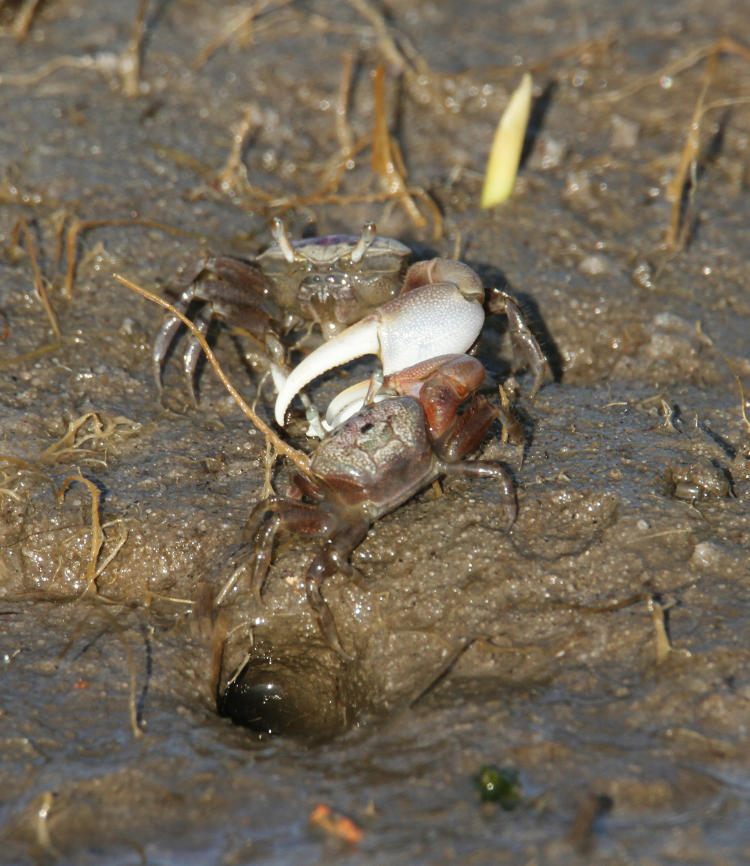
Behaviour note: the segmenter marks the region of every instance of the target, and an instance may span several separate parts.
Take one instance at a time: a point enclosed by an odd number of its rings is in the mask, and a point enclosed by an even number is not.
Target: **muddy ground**
[[[254,23],[220,42],[221,28],[249,5],[153,2],[146,19],[140,94],[128,97],[121,71],[137,3],[42,2],[24,42],[8,34],[14,4],[6,4],[1,66],[0,353],[0,652],[0,833],[5,863],[576,863],[734,863],[750,858],[750,648],[750,428],[742,413],[741,383],[750,392],[749,78],[750,19],[735,0],[617,4],[454,2],[271,2]],[[518,488],[519,515],[511,531],[493,486],[463,479],[424,493],[377,523],[353,556],[354,576],[327,579],[324,590],[353,661],[341,662],[319,638],[299,584],[316,542],[296,539],[279,547],[260,607],[241,580],[217,612],[209,604],[243,556],[243,527],[263,488],[265,445],[207,367],[200,374],[201,410],[190,407],[176,351],[167,364],[163,403],[154,386],[149,352],[162,313],[112,280],[114,270],[159,290],[207,249],[251,255],[269,243],[268,219],[281,212],[294,235],[358,230],[365,219],[413,247],[416,257],[460,251],[490,285],[506,281],[535,318],[558,373],[529,404],[529,376],[519,375],[526,449],[504,444],[494,427],[482,453],[509,466]],[[338,201],[307,202],[338,149],[336,98],[346,56],[355,59],[348,120],[354,140],[370,133],[373,109],[370,71],[386,61],[389,117],[413,186],[422,188],[444,215],[439,237],[425,199],[415,199],[426,220],[419,226],[399,202],[385,202],[365,149],[342,176]],[[512,201],[488,212],[477,209],[484,159],[506,97],[527,67],[535,73],[536,101],[528,150]],[[673,209],[667,194],[703,84],[709,46],[731,34],[705,94],[696,170],[685,191],[680,243],[664,244]],[[72,294],[66,297],[54,239],[64,216],[87,220],[140,218],[170,225],[181,235],[142,225],[95,227],[80,235]],[[235,712],[283,735],[258,734],[215,713],[216,648],[227,632],[220,687],[249,651]],[[513,812],[481,801],[473,777],[488,763],[517,770],[522,799]],[[236,338],[218,327],[214,346],[231,379],[251,398],[256,389]],[[58,341],[35,288],[28,246],[14,244],[13,227],[26,219],[61,332]],[[354,844],[308,826],[319,803],[345,813],[364,831]],[[489,322],[481,357],[501,380],[509,360],[503,322]],[[218,182],[243,115],[250,121],[240,172]],[[91,499],[96,490],[104,543],[96,552]],[[385,32],[366,13],[374,7],[388,14]]]

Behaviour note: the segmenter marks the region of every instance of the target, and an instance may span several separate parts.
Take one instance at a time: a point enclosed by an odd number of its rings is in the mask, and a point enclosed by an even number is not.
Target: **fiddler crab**
[[[290,244],[279,222],[275,224],[276,243],[252,265],[229,259],[208,259],[194,272],[177,306],[183,312],[197,299],[206,303],[195,322],[204,333],[213,317],[219,318],[252,334],[265,333],[266,346],[274,346],[270,363],[277,394],[274,411],[276,423],[283,427],[290,404],[317,377],[358,357],[376,354],[382,366],[378,373],[341,391],[330,403],[323,419],[310,429],[323,439],[312,454],[309,477],[295,472],[289,496],[272,496],[255,507],[245,530],[253,551],[241,568],[250,570],[250,586],[259,598],[270,566],[276,536],[281,530],[321,538],[322,546],[305,573],[306,594],[322,635],[333,649],[346,658],[333,616],[321,593],[322,582],[337,571],[351,573],[350,556],[376,520],[395,509],[440,477],[460,475],[495,479],[511,526],[516,516],[515,490],[510,476],[500,464],[465,459],[479,447],[496,418],[509,428],[518,424],[511,414],[479,393],[487,375],[482,363],[469,353],[475,351],[486,314],[506,314],[514,355],[533,372],[532,400],[550,369],[547,359],[515,298],[497,287],[486,291],[479,276],[466,263],[442,258],[414,263],[402,275],[410,251],[396,241],[376,237],[374,227],[367,224],[360,238],[322,238]],[[320,326],[326,340],[294,367],[289,366],[278,336],[290,333],[304,317]],[[180,325],[170,317],[157,335],[153,357],[158,382],[166,353]],[[192,382],[199,346],[191,340],[183,357],[185,373]],[[318,412],[309,399],[303,402],[309,419]]]
[[[346,657],[333,617],[321,593],[321,581],[338,571],[351,574],[350,555],[365,537],[372,524],[442,476],[488,477],[497,480],[510,525],[517,515],[513,481],[500,464],[463,459],[478,447],[501,410],[477,392],[486,377],[483,365],[475,357],[455,354],[440,356],[384,378],[384,388],[394,395],[362,408],[328,435],[312,454],[311,479],[296,473],[290,497],[272,496],[255,507],[246,530],[253,541],[250,585],[259,597],[269,567],[275,537],[280,529],[324,539],[322,547],[307,569],[305,584],[307,597],[323,637],[342,657]]]
[[[258,348],[247,353],[247,359],[271,377],[277,392],[289,374],[287,338],[304,327],[318,327],[324,339],[330,339],[395,295],[400,287],[412,250],[394,239],[377,237],[374,223],[366,223],[359,237],[337,235],[290,241],[282,221],[276,217],[270,229],[275,242],[252,262],[227,256],[208,256],[198,261],[174,287],[180,293],[174,307],[184,315],[196,307],[194,325],[205,336],[213,319],[225,322],[255,342]],[[152,357],[157,388],[161,391],[164,362],[182,324],[177,317],[167,316],[154,342]],[[189,391],[196,405],[195,374],[201,350],[198,340],[190,334],[182,355],[183,368]],[[314,434],[323,435],[316,413],[308,400],[302,396]]]

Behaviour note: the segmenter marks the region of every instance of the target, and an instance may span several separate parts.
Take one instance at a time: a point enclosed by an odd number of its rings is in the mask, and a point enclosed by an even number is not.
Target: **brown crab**
[[[300,327],[317,325],[325,339],[331,338],[347,326],[367,315],[399,290],[411,251],[398,241],[377,236],[374,223],[366,223],[359,237],[337,235],[290,241],[281,219],[272,221],[273,244],[252,262],[226,256],[211,256],[201,259],[175,287],[181,292],[175,306],[182,314],[199,305],[193,321],[204,336],[212,320],[221,320],[256,342],[258,350],[247,354],[249,359],[271,375],[278,391],[288,373],[286,337]],[[160,390],[166,356],[181,326],[179,319],[168,315],[157,335],[152,353],[155,380]],[[202,349],[193,335],[188,338],[182,357],[183,367],[189,391],[196,402],[195,371]]]
[[[403,503],[442,475],[463,475],[496,478],[511,525],[516,515],[515,491],[510,476],[500,464],[463,459],[479,446],[494,420],[503,413],[477,392],[486,377],[484,367],[475,357],[453,354],[435,358],[389,376],[383,384],[390,396],[374,405],[364,407],[324,439],[312,456],[311,479],[298,474],[293,477],[294,490],[291,497],[272,496],[253,509],[247,531],[255,546],[250,566],[252,588],[259,598],[271,562],[274,540],[280,529],[324,539],[322,547],[307,569],[305,578],[306,594],[322,634],[334,650],[346,657],[333,617],[321,593],[321,582],[338,570],[351,573],[350,554],[365,537],[371,524]]]

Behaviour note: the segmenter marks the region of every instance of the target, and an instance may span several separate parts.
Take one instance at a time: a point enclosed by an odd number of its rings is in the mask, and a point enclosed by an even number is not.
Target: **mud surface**
[[[749,199],[750,61],[730,52],[722,55],[705,98],[697,171],[685,201],[686,244],[664,247],[672,207],[667,193],[704,80],[706,49],[724,33],[750,44],[750,20],[736,1],[595,4],[519,3],[499,14],[497,2],[389,2],[391,44],[353,3],[276,3],[200,63],[202,52],[243,5],[159,2],[148,12],[140,95],[127,98],[117,63],[129,40],[137,4],[51,1],[41,4],[25,42],[2,37],[0,267],[0,665],[0,830],[4,862],[146,863],[573,863],[729,863],[750,858],[750,650],[750,435],[737,382],[750,391]],[[265,446],[207,367],[200,375],[201,410],[190,407],[176,351],[167,365],[163,406],[153,384],[150,349],[162,313],[112,280],[114,271],[159,288],[208,249],[251,255],[269,243],[268,218],[282,211],[293,235],[357,231],[365,219],[414,248],[416,256],[460,253],[490,285],[505,280],[539,322],[560,374],[528,403],[529,376],[519,376],[526,451],[489,436],[482,457],[504,461],[518,484],[519,516],[511,531],[493,485],[461,479],[424,493],[377,523],[353,556],[354,577],[331,577],[323,588],[353,662],[341,662],[320,640],[300,584],[316,543],[297,539],[280,546],[260,606],[239,580],[218,612],[209,604],[243,556],[243,526],[263,490]],[[272,207],[269,202],[311,195],[337,151],[336,99],[345,56],[356,58],[348,116],[355,141],[372,127],[371,69],[386,58],[389,113],[413,186],[423,188],[444,214],[443,231],[415,224],[399,202],[366,201],[382,191],[365,150],[342,176],[338,201]],[[507,95],[530,66],[538,89],[531,143],[512,202],[489,212],[477,209],[485,156]],[[64,215],[86,220],[141,218],[174,226],[182,235],[143,225],[93,227],[80,236],[73,294],[66,298],[55,237]],[[250,652],[232,707],[287,736],[259,735],[216,714],[217,648],[227,634],[220,684]],[[488,763],[517,769],[523,797],[513,813],[480,801],[473,777]],[[61,332],[58,341],[34,287],[29,255],[12,242],[17,219],[27,219]],[[364,830],[356,845],[311,829],[307,819],[319,803],[345,813]],[[232,334],[218,327],[215,348],[231,379],[251,398],[257,385]],[[508,374],[503,322],[490,322],[481,355],[499,379]],[[223,189],[218,178],[244,114],[251,124],[239,174]],[[427,66],[399,77],[392,43]],[[104,537],[93,560],[92,492],[97,491]]]

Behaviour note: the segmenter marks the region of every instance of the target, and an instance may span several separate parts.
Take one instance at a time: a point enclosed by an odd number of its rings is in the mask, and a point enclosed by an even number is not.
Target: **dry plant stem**
[[[113,548],[99,564],[96,570],[96,579],[100,577],[108,566],[114,559],[127,541],[129,534],[128,528],[124,527],[117,540]],[[112,526],[115,522],[119,524],[120,520],[107,523],[102,529]]]
[[[746,98],[742,97],[735,100],[722,100],[705,106],[705,98],[715,73],[721,53],[733,53],[750,62],[750,49],[730,39],[721,39],[716,42],[711,49],[703,76],[701,91],[695,105],[682,152],[678,169],[666,190],[667,198],[672,201],[670,220],[665,237],[665,247],[670,250],[679,250],[684,246],[689,230],[689,221],[686,217],[683,206],[683,193],[690,174],[694,175],[699,152],[701,123],[706,113],[710,110],[728,105],[746,102]],[[694,195],[696,183],[693,179],[690,189],[691,196]]]
[[[57,318],[51,305],[40,269],[35,245],[26,220],[22,219],[17,222],[12,233],[11,244],[18,244],[19,232],[22,236],[31,262],[35,289],[49,320],[59,346],[61,339],[61,334]]]
[[[268,193],[250,184],[247,174],[247,170],[242,161],[242,156],[247,140],[252,128],[252,116],[256,109],[254,104],[246,107],[240,122],[232,129],[232,148],[223,168],[217,177],[218,185],[225,191],[233,189],[239,182],[242,192],[262,201],[269,202],[272,196]]]
[[[676,603],[672,600],[663,602],[652,597],[647,602],[648,610],[651,615],[655,633],[656,665],[662,664],[671,653],[675,652],[688,658],[691,654],[688,650],[678,650],[673,647],[667,628],[667,613]]]
[[[275,495],[272,482],[274,468],[277,455],[270,440],[266,439],[266,446],[264,462],[264,484],[262,494],[262,499],[267,499]]]
[[[632,95],[666,77],[673,77],[690,68],[711,54],[730,53],[750,60],[750,49],[735,40],[728,37],[724,37],[709,45],[705,45],[668,64],[656,73],[651,73],[640,77],[631,84],[617,90],[602,94],[594,98],[609,102],[615,102]]]
[[[374,172],[382,177],[386,177],[389,172],[395,171],[391,157],[390,137],[387,122],[385,107],[385,65],[379,64],[374,71],[373,79],[374,114],[372,144],[372,168]]]
[[[737,374],[733,374],[737,383],[740,396],[740,410],[741,416],[747,431],[750,431],[750,422],[747,416],[746,409],[748,405],[748,401],[746,400],[742,382]]]
[[[66,271],[62,291],[63,296],[67,299],[71,299],[75,277],[77,260],[76,254],[78,239],[80,235],[92,229],[104,227],[137,226],[151,228],[173,234],[195,237],[202,240],[201,236],[195,233],[153,220],[136,218],[120,219],[80,220],[74,217],[69,226],[65,237]],[[57,238],[59,238],[63,230],[59,225]],[[58,257],[61,248],[58,243]]]
[[[235,178],[239,173],[242,162],[242,155],[244,147],[252,127],[252,115],[255,107],[250,105],[245,108],[242,118],[232,131],[232,147],[223,168],[219,174],[217,180],[222,188],[231,187]]]
[[[322,173],[323,180],[315,191],[305,196],[286,196],[273,199],[268,202],[269,207],[275,209],[287,209],[329,203],[342,203],[338,200],[343,196],[335,191],[340,187],[342,178],[347,168],[347,163],[370,145],[371,136],[367,135],[354,144],[350,150],[338,152],[330,161],[329,165]],[[384,201],[389,197],[385,195],[379,195],[372,199],[368,193],[358,195],[354,194],[344,196],[351,204],[366,201]]]
[[[207,44],[196,57],[192,65],[193,71],[199,71],[212,55],[235,35],[238,31],[251,26],[254,20],[264,13],[282,8],[290,4],[294,0],[258,0],[258,2],[242,9],[229,20]]]
[[[349,52],[344,56],[335,105],[335,125],[337,138],[340,146],[342,157],[351,153],[353,149],[353,139],[351,127],[348,120],[348,112],[351,95],[352,80],[354,71],[355,57],[353,53]],[[344,164],[346,159],[341,159]]]
[[[542,60],[529,64],[528,68],[530,73],[534,74],[545,71],[558,62],[572,58],[579,59],[587,56],[596,55],[603,57],[609,53],[613,45],[617,42],[618,36],[616,32],[609,32],[599,37],[578,43],[547,56]],[[489,72],[498,69],[504,72],[508,71],[508,67],[480,67],[477,71]]]
[[[701,121],[706,112],[714,106],[705,106],[705,97],[714,75],[720,54],[732,54],[750,62],[750,48],[729,37],[724,37],[707,46],[703,46],[669,64],[657,73],[644,76],[625,88],[601,95],[600,99],[609,102],[614,102],[631,95],[665,77],[672,77],[690,68],[703,59],[708,58],[699,96],[694,107],[684,146],[682,150],[678,169],[665,192],[672,203],[669,223],[664,242],[667,249],[678,250],[684,245],[689,229],[688,221],[684,217],[684,190],[689,177],[694,168],[699,153]],[[694,193],[694,183],[690,193]]]
[[[118,60],[113,54],[108,54],[94,55],[72,56],[66,55],[51,59],[43,64],[35,70],[24,73],[7,73],[0,76],[0,85],[22,87],[33,86],[61,69],[70,68],[110,72],[118,72]]]
[[[123,94],[128,97],[135,97],[141,94],[141,60],[142,44],[145,33],[145,18],[149,0],[140,0],[130,39],[125,49],[119,54],[104,52],[79,56],[66,55],[51,59],[33,71],[26,73],[0,75],[0,85],[27,86],[35,84],[59,70],[65,68],[89,69],[101,72],[119,75]],[[29,9],[29,25],[39,0],[26,0],[13,28],[14,34],[21,25],[24,16]]]
[[[63,56],[48,61],[33,71],[25,73],[8,73],[0,75],[0,85],[23,87],[31,86],[38,83],[45,78],[64,68],[72,68],[93,69],[100,68],[96,58],[90,54],[81,57]]]
[[[124,649],[129,671],[129,687],[128,714],[132,734],[135,739],[143,737],[143,728],[139,717],[137,695],[137,679],[136,666],[132,648],[125,635],[124,626],[107,610],[103,608],[102,612],[105,618],[111,623],[113,631],[120,641]]]
[[[69,423],[67,432],[57,440],[36,458],[36,463],[44,465],[62,461],[71,457],[86,459],[86,452],[94,453],[92,449],[83,449],[85,442],[104,443],[116,433],[131,433],[140,426],[132,422],[124,416],[111,416],[106,413],[98,412],[88,412]],[[79,436],[82,428],[90,421],[93,431]]]
[[[25,0],[15,17],[11,29],[12,35],[18,42],[22,42],[27,36],[34,17],[41,0]]]
[[[103,52],[78,56],[65,55],[54,58],[44,63],[36,69],[26,73],[9,73],[0,75],[0,85],[22,87],[33,86],[61,69],[71,68],[97,71],[103,74],[119,76],[124,90],[126,85],[124,77],[128,75],[129,57],[127,50],[121,56],[111,52]]]
[[[379,65],[373,75],[374,99],[374,118],[372,152],[372,170],[380,176],[390,196],[398,199],[403,205],[415,226],[422,228],[428,223],[415,204],[409,193],[406,183],[400,153],[394,154],[393,142],[388,130],[385,107],[384,85],[385,81],[385,66]],[[397,158],[401,165],[397,165]]]
[[[186,599],[168,596],[151,591],[147,589],[144,592],[144,602],[146,607],[150,607],[154,600],[168,602],[174,604],[189,606],[193,606],[195,602],[193,599]]]
[[[732,376],[737,384],[740,401],[740,415],[745,427],[746,431],[750,432],[750,421],[747,416],[747,409],[750,403],[746,398],[744,388],[740,378],[729,359],[725,356],[721,355],[728,367]]]
[[[104,535],[101,527],[99,513],[100,491],[93,482],[83,477],[79,472],[66,478],[63,482],[58,494],[59,498],[63,499],[68,487],[74,482],[83,483],[87,488],[91,496],[91,549],[89,562],[86,573],[87,586],[81,597],[85,596],[89,593],[98,594],[97,579],[97,560],[104,541]]]
[[[120,71],[122,82],[123,93],[126,97],[133,98],[140,95],[141,89],[140,85],[142,56],[141,55],[142,43],[145,33],[145,18],[149,0],[140,0],[130,39],[127,46],[120,59]]]
[[[54,803],[55,795],[53,791],[47,790],[39,797],[39,807],[36,814],[36,841],[41,850],[48,856],[57,861],[61,856],[52,843],[49,831],[49,816]]]
[[[284,442],[250,407],[229,380],[219,364],[213,351],[204,337],[189,318],[177,310],[169,302],[145,289],[123,276],[114,273],[113,277],[128,288],[160,306],[181,321],[198,341],[209,362],[217,376],[238,406],[276,451],[289,459],[306,475],[310,477],[310,460],[308,456]]]
[[[274,210],[286,210],[291,208],[332,204],[374,203],[395,201],[402,204],[415,225],[420,228],[427,226],[427,221],[413,200],[419,199],[430,213],[433,224],[433,240],[439,240],[443,231],[442,215],[436,204],[423,189],[409,186],[406,181],[406,172],[397,142],[389,135],[385,111],[384,88],[384,67],[376,69],[374,80],[375,96],[375,115],[372,133],[353,143],[347,117],[349,95],[354,60],[348,55],[344,61],[336,103],[336,135],[341,147],[322,174],[323,181],[314,192],[305,196],[285,196],[269,199],[265,193],[261,196],[266,206]],[[372,170],[381,180],[385,191],[344,194],[337,192],[349,162],[368,146],[372,147]]]
[[[27,223],[25,219],[20,219],[14,227],[11,237],[11,246],[20,246],[19,240],[22,235],[32,268],[34,287],[49,321],[55,337],[53,342],[21,355],[0,362],[0,368],[38,357],[47,352],[54,351],[62,345],[62,339],[58,321],[48,295],[44,279],[41,273],[35,244]]]
[[[716,53],[712,53],[706,66],[704,73],[701,91],[694,107],[692,116],[677,172],[666,188],[666,197],[672,202],[670,220],[665,238],[665,246],[670,250],[681,248],[686,240],[689,223],[683,209],[683,193],[689,175],[694,169],[698,155],[700,143],[700,130],[706,94],[714,75],[718,56]],[[691,186],[691,192],[695,187],[694,182]]]
[[[372,24],[375,31],[378,47],[387,62],[396,67],[403,75],[408,88],[416,90],[420,94],[424,92],[424,86],[419,82],[430,82],[433,101],[440,102],[436,84],[437,77],[413,45],[401,34],[398,43],[394,38],[383,14],[368,0],[348,0],[351,6]]]

